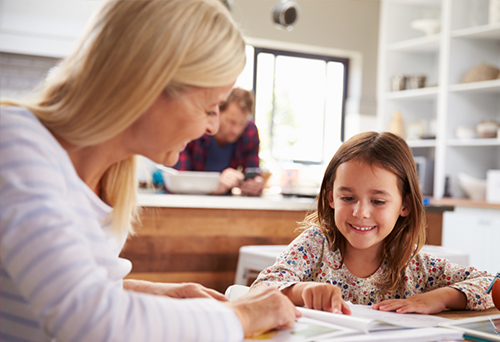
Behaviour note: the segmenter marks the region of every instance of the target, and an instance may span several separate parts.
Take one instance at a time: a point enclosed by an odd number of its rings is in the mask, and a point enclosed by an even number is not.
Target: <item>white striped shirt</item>
[[[213,299],[174,299],[123,290],[122,280],[131,271],[131,262],[118,257],[125,240],[119,242],[111,233],[109,220],[112,209],[100,200],[78,176],[66,152],[38,119],[25,109],[3,107],[0,112],[0,341],[134,341],[238,341],[243,339],[242,327],[233,311]]]

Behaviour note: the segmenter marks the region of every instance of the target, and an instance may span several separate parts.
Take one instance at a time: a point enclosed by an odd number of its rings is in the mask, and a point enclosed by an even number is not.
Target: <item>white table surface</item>
[[[261,197],[231,196],[190,195],[156,194],[138,193],[138,205],[145,207],[160,207],[183,208],[202,208],[225,209],[273,210],[284,210],[297,211],[312,210],[316,209],[315,199],[303,197],[287,197],[280,195],[265,195]]]

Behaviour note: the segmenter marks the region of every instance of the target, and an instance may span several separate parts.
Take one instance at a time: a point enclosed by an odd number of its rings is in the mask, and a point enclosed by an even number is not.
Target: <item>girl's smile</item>
[[[331,196],[330,205],[335,211],[335,224],[347,241],[346,256],[354,251],[359,252],[363,251],[378,254],[381,250],[382,242],[392,231],[399,217],[408,215],[408,211],[404,206],[402,196],[398,184],[398,179],[396,175],[379,166],[356,161],[348,161],[339,166],[336,173]]]

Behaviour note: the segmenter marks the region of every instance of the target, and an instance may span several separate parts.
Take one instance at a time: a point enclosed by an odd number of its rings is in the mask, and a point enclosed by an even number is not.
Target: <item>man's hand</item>
[[[226,168],[221,174],[219,178],[219,183],[216,189],[211,194],[225,194],[229,191],[234,187],[238,187],[244,178],[244,174],[241,172],[232,168]]]
[[[296,305],[308,308],[336,313],[351,314],[349,307],[344,301],[339,287],[328,283],[308,282],[301,282],[282,290],[283,293]]]
[[[264,181],[263,177],[259,176],[249,179],[245,180],[240,186],[241,191],[242,195],[253,196],[260,196],[264,187]]]
[[[287,329],[293,326],[296,318],[301,316],[301,314],[287,297],[280,293],[277,289],[272,287],[263,286],[250,291],[245,295],[233,301],[223,303],[234,311],[242,325],[245,337],[253,337],[272,329]]]
[[[222,294],[212,289],[207,288],[199,284],[193,283],[165,283],[144,281],[140,280],[126,279],[123,282],[124,289],[139,292],[170,297],[173,298],[213,298],[222,301],[227,301],[227,298]]]
[[[372,305],[372,309],[383,311],[394,311],[397,313],[412,313],[429,314],[438,313],[442,311],[446,308],[462,310],[465,309],[467,303],[465,294],[460,291],[450,287],[445,287],[428,292],[415,295],[405,299],[389,299]]]

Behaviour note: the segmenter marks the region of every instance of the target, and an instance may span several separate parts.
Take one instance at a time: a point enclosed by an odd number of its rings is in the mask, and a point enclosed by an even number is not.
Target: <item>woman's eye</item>
[[[207,115],[210,116],[216,116],[217,114],[217,112],[215,111],[207,111]]]

